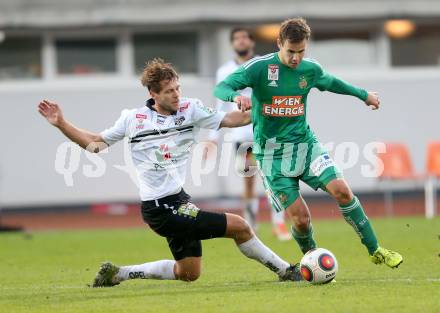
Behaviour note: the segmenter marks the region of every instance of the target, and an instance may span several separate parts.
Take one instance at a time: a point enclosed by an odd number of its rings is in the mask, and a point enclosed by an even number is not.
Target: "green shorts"
[[[313,143],[304,143],[292,145],[292,149],[285,149],[282,158],[269,158],[265,157],[256,159],[260,174],[262,176],[265,189],[273,208],[278,212],[284,210],[298,198],[300,194],[299,189],[299,181],[301,180],[315,190],[319,188],[325,191],[325,186],[332,180],[343,177],[341,172],[330,157],[327,151],[320,143],[315,142]]]

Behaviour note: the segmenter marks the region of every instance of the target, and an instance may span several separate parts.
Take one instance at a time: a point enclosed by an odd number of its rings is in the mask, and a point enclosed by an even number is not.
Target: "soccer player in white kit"
[[[235,54],[235,57],[218,68],[216,75],[216,81],[219,83],[236,70],[243,64],[255,56],[254,51],[255,42],[252,33],[246,28],[238,27],[231,30],[230,35],[230,42]],[[244,176],[244,184],[245,188],[243,197],[245,206],[244,217],[254,230],[258,229],[256,219],[259,209],[259,200],[255,193],[255,175],[252,176]],[[239,170],[244,174],[248,171],[250,165],[256,166],[254,157],[252,153],[253,132],[251,124],[244,126],[231,129],[230,131],[237,145],[237,150],[240,145],[245,144],[249,147],[245,156],[243,154],[245,167]],[[273,234],[280,240],[288,240],[292,238],[285,224],[284,212],[277,212],[271,208],[271,218],[273,230]],[[231,112],[238,109],[235,103],[217,100],[217,107],[218,111]],[[252,89],[247,87],[239,92],[244,96],[251,97]],[[211,132],[210,139],[214,141],[218,141],[218,132]]]
[[[197,99],[180,97],[180,86],[177,74],[171,65],[160,59],[154,59],[148,63],[142,75],[142,84],[149,89],[151,97],[144,106],[136,109],[124,110],[113,126],[98,134],[80,129],[64,119],[61,109],[58,105],[47,100],[40,102],[38,109],[39,113],[71,140],[91,152],[96,153],[121,140],[128,136],[132,158],[138,175],[143,220],[159,235],[166,238],[174,260],[161,260],[137,265],[117,266],[109,262],[103,263],[93,282],[93,287],[111,287],[124,281],[137,278],[193,281],[200,277],[202,249],[201,240],[223,237],[232,238],[241,252],[247,257],[256,260],[278,275],[280,280],[302,280],[298,264],[292,265],[280,258],[257,238],[246,221],[238,215],[203,211],[190,202],[190,197],[183,189],[186,173],[186,165],[195,137],[202,128],[215,129],[223,127],[238,127],[250,123],[250,114],[237,111],[226,113],[216,111],[206,107]]]

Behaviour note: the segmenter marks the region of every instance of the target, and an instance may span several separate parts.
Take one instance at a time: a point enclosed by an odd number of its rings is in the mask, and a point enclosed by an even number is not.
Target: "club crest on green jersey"
[[[303,89],[307,88],[308,84],[307,80],[305,78],[303,74],[302,76],[300,76],[299,82],[298,86],[302,89]]]

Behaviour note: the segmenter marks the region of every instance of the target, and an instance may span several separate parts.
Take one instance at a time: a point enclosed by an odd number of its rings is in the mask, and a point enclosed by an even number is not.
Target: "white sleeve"
[[[233,108],[230,103],[223,101],[219,99],[216,99],[216,109],[219,111],[229,112],[233,110]],[[216,84],[220,83],[222,81],[230,74],[229,71],[225,70],[224,66],[221,66],[216,72]]]
[[[117,142],[121,140],[126,136],[127,128],[127,118],[129,114],[130,110],[126,109],[122,111],[120,116],[113,126],[104,130],[100,134],[104,140],[108,145],[112,145]]]
[[[200,128],[215,129],[215,130],[219,128],[220,124],[224,117],[226,113],[217,111],[211,108],[206,107],[199,99],[194,102],[194,106],[192,115],[192,119],[196,125]]]

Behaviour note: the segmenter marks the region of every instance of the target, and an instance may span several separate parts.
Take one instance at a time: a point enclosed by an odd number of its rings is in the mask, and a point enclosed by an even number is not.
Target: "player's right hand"
[[[63,120],[63,115],[61,110],[58,104],[51,102],[47,100],[44,100],[39,103],[38,107],[38,111],[42,116],[46,118],[48,122],[54,126],[58,127],[61,123]]]
[[[234,102],[237,103],[238,109],[239,109],[243,112],[251,109],[252,103],[251,104],[251,99],[248,97],[240,95],[241,96],[237,96],[234,98]]]

